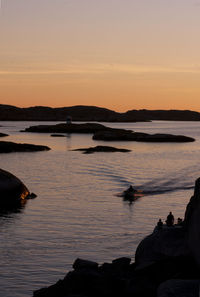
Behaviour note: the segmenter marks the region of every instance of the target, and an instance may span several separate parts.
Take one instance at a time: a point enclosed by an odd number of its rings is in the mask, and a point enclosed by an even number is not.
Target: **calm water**
[[[100,141],[93,141],[90,135],[69,135],[63,138],[52,138],[49,134],[23,133],[18,131],[28,126],[40,124],[36,122],[1,122],[1,131],[11,134],[4,140],[47,145],[53,150],[46,152],[0,154],[1,168],[9,171],[18,176],[27,186],[30,190],[38,195],[36,199],[28,201],[24,208],[14,213],[0,213],[0,297],[23,297],[32,296],[32,291],[51,284],[64,277],[67,271],[71,269],[71,265],[76,258],[80,257],[101,262],[110,261],[116,257],[129,256],[134,260],[134,252],[141,239],[153,230],[158,218],[165,220],[166,216],[171,209],[176,217],[183,217],[186,205],[193,191],[192,189],[195,179],[200,176],[200,122],[164,122],[113,124],[105,124],[114,127],[121,127],[151,133],[161,132],[191,136],[196,138],[196,142],[180,144],[122,142],[106,143],[118,147],[128,148],[133,151],[129,153],[99,153],[88,155],[70,150],[76,148],[106,144]],[[116,195],[131,185],[148,193],[131,205]]]

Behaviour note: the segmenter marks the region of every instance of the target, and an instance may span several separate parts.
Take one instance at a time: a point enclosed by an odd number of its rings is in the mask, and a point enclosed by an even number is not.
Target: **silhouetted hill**
[[[70,115],[73,121],[82,121],[115,122],[133,122],[142,121],[161,120],[184,121],[200,121],[200,113],[198,112],[187,110],[131,110],[124,113],[120,113],[104,108],[93,106],[78,106],[55,108],[40,106],[31,107],[27,108],[20,108],[15,106],[7,105],[0,104],[0,121],[65,121],[67,116]]]
[[[67,107],[55,108],[40,106],[31,107],[27,108],[20,108],[13,106],[0,104],[0,121],[9,120],[16,121],[20,120],[44,121],[65,121],[68,114],[72,117],[73,121],[117,121],[120,114],[111,110],[103,108],[92,106],[77,106]]]
[[[127,120],[128,121],[132,119],[139,120],[148,120],[152,121],[153,120],[163,120],[182,121],[199,121],[200,119],[200,113],[198,112],[187,110],[149,110],[143,109],[145,110],[133,110],[127,111],[124,115],[124,116]]]

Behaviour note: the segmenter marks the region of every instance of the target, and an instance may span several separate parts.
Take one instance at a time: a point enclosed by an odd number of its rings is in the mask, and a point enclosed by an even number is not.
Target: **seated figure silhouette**
[[[183,225],[183,220],[179,217],[177,220],[177,225]]]
[[[166,225],[169,227],[174,225],[174,217],[171,211],[167,217],[166,221]]]
[[[159,219],[159,221],[157,223],[157,229],[162,229],[163,225],[163,223],[161,219]]]

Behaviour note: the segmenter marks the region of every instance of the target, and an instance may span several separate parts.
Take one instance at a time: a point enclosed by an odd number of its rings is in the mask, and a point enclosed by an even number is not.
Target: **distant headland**
[[[66,117],[69,115],[73,121],[87,121],[110,122],[143,122],[155,120],[180,121],[200,121],[200,113],[195,111],[185,110],[148,110],[144,109],[140,110],[130,110],[126,112],[122,113],[117,112],[104,108],[93,106],[88,106],[80,105],[76,106],[55,108],[42,106],[39,106],[24,108],[8,105],[0,104],[0,121],[66,121]]]

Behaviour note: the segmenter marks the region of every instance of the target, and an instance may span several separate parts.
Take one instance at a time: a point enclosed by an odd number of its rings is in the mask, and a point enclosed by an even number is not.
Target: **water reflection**
[[[11,218],[13,217],[12,214],[21,213],[25,207],[25,206],[27,202],[27,200],[23,199],[22,199],[11,205],[7,204],[3,203],[5,204],[0,204],[0,220],[1,222],[1,218]]]
[[[67,150],[71,150],[71,134],[70,133],[66,133],[66,148]]]

